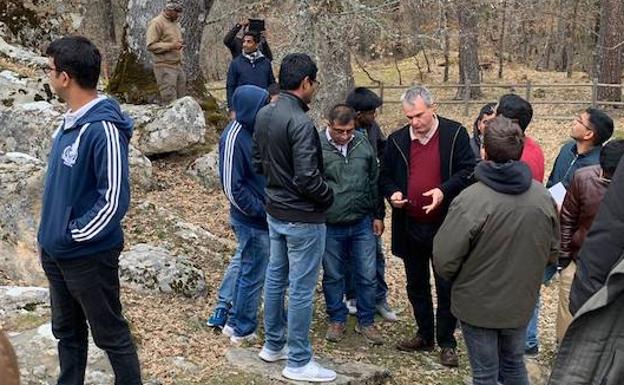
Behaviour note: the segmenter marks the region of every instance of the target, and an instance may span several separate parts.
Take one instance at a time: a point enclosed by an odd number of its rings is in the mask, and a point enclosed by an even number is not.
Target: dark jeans
[[[410,241],[412,245],[412,255],[403,258],[406,274],[407,283],[406,287],[408,298],[413,308],[418,328],[418,333],[424,340],[433,343],[435,334],[438,345],[442,348],[456,348],[456,342],[454,332],[457,322],[450,309],[451,301],[451,283],[434,274],[437,298],[437,308],[435,326],[430,279],[430,265],[432,257],[433,239],[439,225],[418,224],[410,223],[409,230]]]
[[[88,336],[88,323],[95,344],[107,353],[115,375],[115,385],[138,385],[142,383],[138,358],[127,323],[122,314],[118,273],[118,259],[122,248],[116,248],[105,252],[69,260],[59,260],[51,257],[42,250],[41,257],[42,265],[49,282],[52,314],[52,332],[59,341],[58,348],[60,367],[58,385],[83,385],[87,360]]]
[[[511,329],[490,329],[477,327],[461,322],[462,330],[466,344],[473,375],[473,385],[497,385],[499,380],[503,385],[529,385],[528,377],[523,358],[524,352],[524,342],[526,327]]]
[[[377,281],[375,297],[375,305],[385,305],[387,302],[387,297],[388,287],[385,281],[385,256],[383,252],[383,246],[381,236],[375,236],[376,240],[376,281]],[[345,295],[348,300],[355,299],[356,297],[356,288],[355,277],[351,270],[351,262],[346,264],[345,279]]]

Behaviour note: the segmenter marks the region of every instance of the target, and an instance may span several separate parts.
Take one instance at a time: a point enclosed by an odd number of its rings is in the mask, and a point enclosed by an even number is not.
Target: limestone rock
[[[177,100],[166,106],[160,107],[155,106],[138,108],[126,108],[126,110],[135,121],[135,135],[132,143],[146,156],[180,151],[196,144],[205,143],[206,125],[203,112],[199,104],[192,97],[188,96]]]
[[[152,178],[152,162],[131,144],[129,147],[129,160],[130,176],[132,185],[137,186],[145,190],[150,190],[153,186],[154,182]]]
[[[35,234],[37,229],[43,188],[44,168],[44,163],[38,159],[25,154],[13,153],[0,154],[0,270],[10,278],[21,281],[27,284],[41,284],[46,281],[40,266]]]
[[[218,164],[219,158],[218,147],[209,153],[202,156],[191,163],[187,169],[187,174],[195,178],[203,184],[207,188],[209,189],[220,188],[220,181]]]
[[[51,330],[51,324],[47,323],[37,328],[21,333],[10,338],[18,358],[20,370],[22,385],[52,385],[56,383],[59,371],[57,347],[57,341],[54,337]],[[114,382],[113,372],[105,353],[95,346],[90,338],[88,352],[88,359],[85,383],[92,385],[108,385]]]
[[[203,271],[192,265],[185,256],[173,256],[166,249],[146,244],[137,244],[128,251],[121,253],[119,265],[120,278],[124,285],[135,289],[166,293],[180,294],[189,297],[196,297],[205,293],[206,287]]]
[[[0,286],[0,319],[5,319],[15,315],[34,312],[42,314],[49,312],[49,292],[47,288],[41,287],[28,287],[6,286]]]
[[[36,102],[31,103],[16,105],[10,108],[5,107],[0,109],[0,151],[9,152],[19,152],[31,155],[40,159],[47,159],[47,157],[53,134],[60,124],[62,120],[60,109],[47,102]]]
[[[226,358],[231,365],[245,373],[250,374],[259,380],[258,384],[272,384],[276,382],[294,384],[300,384],[300,382],[292,381],[288,380],[281,375],[284,365],[283,361],[275,363],[267,363],[261,360],[258,356],[258,351],[252,349],[232,348],[226,352]],[[353,361],[337,362],[330,362],[329,360],[319,359],[320,364],[337,372],[337,379],[331,384],[356,385],[380,385],[385,383],[390,377],[390,372],[386,369],[373,365]]]
[[[28,66],[39,67],[45,66],[47,63],[47,58],[39,55],[23,47],[16,45],[11,45],[6,42],[1,36],[0,39],[0,55],[8,58],[14,61]]]

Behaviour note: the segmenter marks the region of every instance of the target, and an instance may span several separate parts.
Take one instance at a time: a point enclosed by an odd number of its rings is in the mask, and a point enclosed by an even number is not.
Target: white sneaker
[[[347,299],[345,303],[347,308],[350,315],[354,315],[357,314],[357,304],[356,299]]]
[[[335,371],[329,369],[325,369],[313,360],[311,360],[305,365],[298,368],[286,367],[282,372],[283,376],[289,379],[297,381],[320,382],[330,382],[335,380],[337,375]]]
[[[397,314],[391,309],[387,303],[382,303],[384,304],[380,304],[376,305],[376,309],[379,314],[386,320],[389,321],[394,322],[398,320]]]
[[[276,362],[282,360],[287,360],[289,351],[288,347],[284,346],[280,351],[273,351],[263,346],[262,350],[258,354],[261,359],[266,362]]]
[[[233,328],[229,325],[227,324],[223,327],[222,332],[222,334],[228,337],[232,337],[235,333]]]
[[[230,335],[230,340],[231,344],[236,345],[240,345],[244,342],[252,342],[256,340],[257,336],[255,332],[253,332],[249,334],[244,336],[238,336],[234,334]]]

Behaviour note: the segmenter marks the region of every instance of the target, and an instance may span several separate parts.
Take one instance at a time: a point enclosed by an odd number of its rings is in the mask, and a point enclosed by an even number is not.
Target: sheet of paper
[[[551,195],[559,207],[562,205],[567,191],[563,184],[560,182],[550,187],[549,191]]]

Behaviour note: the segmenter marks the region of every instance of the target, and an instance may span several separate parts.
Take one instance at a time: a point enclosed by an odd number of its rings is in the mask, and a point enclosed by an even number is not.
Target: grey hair
[[[415,99],[420,96],[428,107],[432,107],[434,103],[434,99],[433,95],[429,89],[424,86],[420,85],[416,85],[409,88],[404,92],[400,99],[402,103],[405,103],[410,105],[414,105]]]

